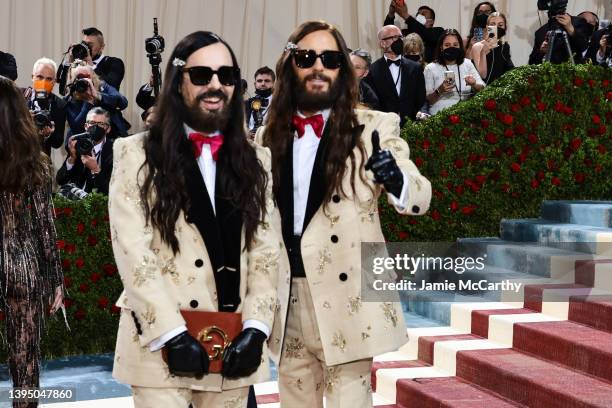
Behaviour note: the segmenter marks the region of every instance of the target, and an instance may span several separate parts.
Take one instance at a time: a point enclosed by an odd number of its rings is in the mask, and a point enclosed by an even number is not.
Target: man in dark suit
[[[402,57],[403,43],[400,29],[392,24],[382,28],[378,34],[379,44],[385,55],[371,65],[370,71],[365,79],[379,98],[379,109],[384,112],[394,112],[400,116],[402,126],[408,118],[414,120],[418,111],[423,105],[425,101],[425,83],[423,71],[419,64],[406,58]]]
[[[529,58],[529,64],[538,64],[542,63],[547,53],[551,38],[549,33],[555,28],[555,26],[565,31],[573,54],[575,63],[583,63],[583,54],[588,45],[590,27],[586,21],[582,18],[571,16],[568,14],[561,14],[553,17],[544,25],[535,32],[534,46]],[[551,63],[560,63],[568,61],[569,57],[566,48],[565,43],[562,36],[556,36],[554,46],[551,56]]]
[[[61,147],[64,141],[64,136],[66,117],[66,103],[63,99],[52,92],[55,84],[55,80],[57,65],[53,60],[46,58],[41,58],[34,63],[32,75],[32,86],[28,87],[23,90],[25,99],[29,109],[34,115],[35,122],[37,125],[39,134],[43,141],[43,149],[48,156],[53,148],[57,148]]]
[[[77,141],[72,136],[68,144],[69,154],[58,172],[56,178],[57,182],[60,186],[70,183],[87,192],[95,191],[107,195],[113,166],[113,140],[106,137],[111,129],[110,115],[103,108],[95,107],[89,111],[85,126],[86,130],[90,135],[93,143],[93,147],[90,154],[79,154],[76,145]]]
[[[267,114],[268,108],[272,99],[272,95],[276,78],[274,71],[270,67],[264,66],[258,69],[254,75],[255,96],[248,99],[245,103],[246,120],[250,135],[253,138],[257,130],[263,123]]]
[[[606,28],[596,31],[591,38],[590,45],[586,53],[585,60],[588,61],[590,60],[593,64],[598,65],[608,66],[607,59],[612,56],[612,24]]]
[[[436,15],[434,10],[427,6],[422,6],[418,8],[416,17],[413,17],[408,11],[406,3],[398,4],[396,0],[392,0],[389,8],[389,12],[384,21],[384,25],[390,25],[394,24],[395,14],[398,14],[405,22],[406,28],[402,29],[402,33],[404,37],[412,33],[418,34],[423,40],[425,47],[425,53],[424,57],[426,62],[432,62],[439,37],[444,33],[444,27],[434,27]]]
[[[17,77],[18,77],[16,61],[12,54],[0,51],[0,75],[8,78],[12,80],[12,81],[16,81]]]

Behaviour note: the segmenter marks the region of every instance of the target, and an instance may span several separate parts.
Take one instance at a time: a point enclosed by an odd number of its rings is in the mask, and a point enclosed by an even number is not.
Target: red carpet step
[[[583,324],[599,330],[604,330],[612,333],[612,296],[574,296],[570,298],[569,311],[569,320]]]
[[[472,334],[485,338],[489,337],[488,336],[489,324],[489,317],[492,315],[524,314],[534,313],[534,311],[529,309],[521,308],[523,309],[501,309],[479,310],[473,310],[471,317],[472,321],[471,324],[471,328]]]
[[[515,324],[513,334],[513,348],[522,351],[528,352],[545,359],[565,365],[612,382],[612,334],[579,324],[567,321],[559,322],[521,323]]]
[[[612,407],[612,383],[592,377],[512,349],[499,349],[493,350],[461,351],[457,353],[457,376],[474,384],[501,395],[518,403],[532,407],[545,408],[607,408]]]
[[[398,408],[507,408],[524,407],[523,406],[510,401],[498,395],[474,385],[456,377],[448,377],[444,378],[429,378],[410,380],[399,380],[397,384],[397,404]]]
[[[440,341],[463,340],[468,340],[481,339],[481,336],[476,336],[469,334],[462,334],[458,335],[452,335],[430,336],[424,336],[419,338],[418,349],[418,356],[419,360],[423,361],[430,365],[434,365],[434,347],[436,342]]]
[[[405,368],[418,367],[423,367],[428,365],[425,362],[417,360],[401,360],[399,361],[374,361],[372,366],[371,375],[371,386],[373,391],[376,392],[376,372],[380,369]]]

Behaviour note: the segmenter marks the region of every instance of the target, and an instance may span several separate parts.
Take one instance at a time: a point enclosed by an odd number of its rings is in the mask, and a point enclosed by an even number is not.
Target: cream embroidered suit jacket
[[[359,180],[355,182],[356,194],[352,193],[349,170],[343,181],[344,191],[348,196],[344,197],[337,191],[325,212],[322,205],[310,221],[302,235],[301,248],[303,262],[313,301],[327,366],[359,360],[397,349],[407,341],[406,329],[399,297],[389,302],[366,302],[361,299],[361,242],[384,242],[377,206],[378,198],[384,189],[372,182],[364,183]],[[371,132],[378,129],[381,149],[389,149],[408,180],[408,196],[406,208],[396,211],[408,215],[421,215],[427,212],[431,198],[431,186],[429,181],[421,175],[409,156],[409,146],[400,136],[399,118],[396,114],[365,110],[356,110],[359,122],[364,126],[361,136],[368,156],[372,153]],[[260,128],[255,141],[262,143],[264,128]],[[367,180],[373,180],[373,173],[366,172]],[[282,340],[275,331],[272,341]],[[360,154],[356,148],[355,154],[359,163]]]
[[[117,140],[114,147],[114,168],[110,184],[109,209],[113,251],[124,287],[124,291],[117,303],[122,309],[119,326],[113,374],[121,382],[144,387],[175,387],[209,391],[218,391],[240,387],[267,380],[269,376],[268,351],[265,345],[262,363],[257,372],[246,378],[235,380],[225,380],[218,374],[208,374],[200,380],[170,376],[166,363],[162,360],[161,351],[151,352],[148,345],[152,340],[185,323],[179,309],[218,311],[215,283],[211,265],[203,239],[195,225],[187,223],[182,212],[176,223],[176,232],[180,245],[180,252],[174,255],[170,247],[163,243],[158,232],[146,224],[139,194],[138,183],[143,181],[145,171],[138,172],[145,159],[143,144],[146,132]],[[257,319],[272,329],[279,302],[277,296],[278,262],[282,239],[280,234],[274,231],[267,220],[258,230],[251,250],[242,252],[240,262],[240,296],[242,301],[237,311],[242,313],[242,320]],[[273,210],[273,201],[271,195],[270,156],[268,150],[256,145],[257,154],[269,176],[266,219],[270,217]],[[242,235],[242,247],[244,247],[244,229]]]

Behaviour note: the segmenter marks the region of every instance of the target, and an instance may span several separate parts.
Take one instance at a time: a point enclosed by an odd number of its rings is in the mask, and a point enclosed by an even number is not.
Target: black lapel
[[[392,76],[389,68],[384,57],[380,61],[378,72],[379,78],[385,89],[387,89],[388,95],[392,98],[399,100],[399,97],[395,88],[395,83]]]
[[[330,121],[328,120],[322,135],[317,151],[311,175],[309,189],[307,204],[305,214],[304,222],[302,230],[302,235],[306,230],[307,226],[314,215],[318,210],[323,202],[327,188],[327,181],[325,178],[325,167],[328,148],[331,142],[330,131]]]
[[[281,216],[283,237],[287,246],[293,236],[294,210],[293,183],[293,135],[287,143],[287,148],[282,165],[282,171],[280,176],[278,194],[276,198]]]
[[[402,56],[400,70],[401,68],[400,91],[400,99],[405,98],[407,94],[408,90],[409,81],[408,80],[410,72],[409,66],[406,62]]]

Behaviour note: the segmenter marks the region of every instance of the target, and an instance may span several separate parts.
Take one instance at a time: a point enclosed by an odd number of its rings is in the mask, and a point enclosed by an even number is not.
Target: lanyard
[[[457,82],[456,80],[454,85],[457,90],[459,95],[460,101],[462,100],[462,92],[461,77],[459,65],[457,64],[458,81]],[[449,70],[445,63],[444,66],[447,71]],[[458,83],[458,87],[457,85]]]

